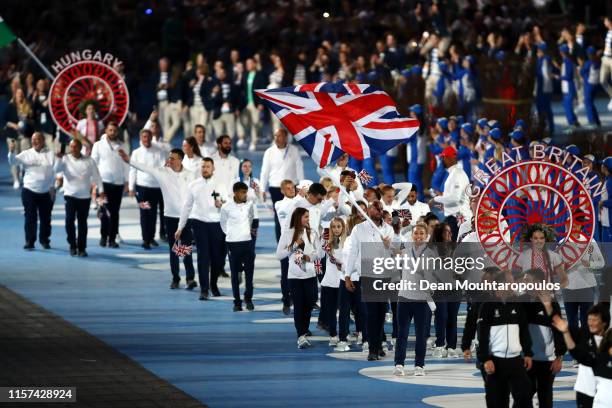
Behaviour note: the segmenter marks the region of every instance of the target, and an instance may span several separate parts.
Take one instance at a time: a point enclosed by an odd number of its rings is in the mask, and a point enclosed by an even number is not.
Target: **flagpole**
[[[47,76],[52,80],[55,78],[42,62],[41,62],[27,45],[23,42],[21,38],[17,37],[17,41],[18,43],[26,52],[40,67]]]
[[[338,186],[340,190],[343,194],[366,220],[370,223],[377,232],[382,236],[384,236],[382,231],[367,214],[358,204],[356,200],[347,192],[345,188],[336,177],[327,171],[326,168],[320,168],[321,174],[330,178],[334,183],[334,185]]]

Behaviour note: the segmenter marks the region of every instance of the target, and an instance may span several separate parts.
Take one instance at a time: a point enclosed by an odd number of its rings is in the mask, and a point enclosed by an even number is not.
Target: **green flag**
[[[0,17],[0,48],[7,46],[7,45],[17,38],[15,35],[10,29],[1,16]]]

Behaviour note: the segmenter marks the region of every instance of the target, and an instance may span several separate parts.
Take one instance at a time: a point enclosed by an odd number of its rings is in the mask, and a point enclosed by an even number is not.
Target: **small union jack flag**
[[[318,275],[322,274],[322,263],[320,259],[317,259],[313,262],[316,274]]]
[[[331,252],[331,244],[330,246],[329,242],[324,242],[322,246],[322,249],[327,253]]]
[[[412,220],[412,215],[409,209],[400,209],[398,211],[397,209],[398,217],[406,219]]]
[[[107,204],[100,204],[97,211],[97,218],[101,220],[105,217],[108,218],[110,218],[110,213],[106,205]]]
[[[146,210],[150,210],[151,208],[151,206],[149,202],[147,201],[142,201],[138,203],[140,204],[139,205],[140,209]]]
[[[328,257],[330,262],[331,263],[336,266],[338,270],[341,270],[342,268],[342,263],[339,261],[333,255],[329,255],[328,253]]]
[[[182,245],[180,240],[176,241],[172,248],[172,251],[179,257],[184,257],[191,254],[192,252],[192,246],[190,245]]]
[[[361,182],[364,186],[367,186],[372,182],[373,178],[366,170],[361,170],[358,174],[358,176]]]

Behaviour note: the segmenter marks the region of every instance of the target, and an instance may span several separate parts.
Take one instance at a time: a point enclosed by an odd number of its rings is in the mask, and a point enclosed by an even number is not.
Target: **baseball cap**
[[[477,125],[481,128],[483,128],[488,125],[486,124],[488,123],[487,119],[483,117],[477,120]]]
[[[518,119],[515,123],[514,128],[520,127],[524,129],[526,128],[526,122],[523,120],[522,119]]]
[[[497,120],[492,119],[487,122],[487,126],[492,129],[501,127],[500,126],[499,123]]]
[[[574,155],[580,155],[580,149],[575,145],[573,144],[568,146],[564,149],[568,152]]]
[[[455,148],[451,146],[447,146],[440,154],[441,159],[442,158],[445,157],[456,158],[457,154],[457,152]]]
[[[583,159],[587,160],[593,163],[596,161],[594,155],[590,154],[588,154],[584,156]]]
[[[437,119],[437,123],[443,130],[447,130],[448,126],[448,119],[444,117],[442,117]]]
[[[414,104],[409,107],[409,110],[418,114],[421,114],[422,112],[422,108],[420,104]]]
[[[494,128],[489,131],[489,135],[492,139],[497,140],[501,139],[502,134],[499,128]]]
[[[521,130],[514,130],[514,131],[510,133],[510,137],[515,140],[520,140],[524,138],[525,136],[523,131]]]
[[[470,135],[473,134],[474,130],[474,128],[472,124],[468,122],[461,125],[461,129],[463,130]]]
[[[607,156],[602,162],[602,163],[607,169],[612,171],[612,156]]]
[[[593,46],[589,46],[586,50],[586,54],[589,55],[595,55],[596,51],[594,47]]]

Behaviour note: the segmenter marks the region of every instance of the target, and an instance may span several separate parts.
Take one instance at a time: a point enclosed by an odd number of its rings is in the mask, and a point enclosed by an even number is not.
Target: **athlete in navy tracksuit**
[[[532,406],[530,397],[531,383],[526,371],[531,368],[532,360],[532,342],[529,332],[527,316],[523,307],[520,303],[509,303],[503,297],[505,293],[497,290],[496,295],[500,301],[483,303],[481,307],[478,322],[478,360],[483,363],[482,371],[485,379],[486,401],[489,408],[508,407],[508,394],[511,392],[517,408],[528,408]]]
[[[540,408],[553,408],[553,384],[556,374],[561,370],[563,356],[567,350],[562,334],[551,325],[551,319],[544,306],[539,300],[534,298],[531,302],[526,298],[523,307],[525,308],[529,327],[530,336],[532,340],[533,362],[531,369],[527,372],[532,384],[530,395],[533,399],[533,395],[537,392],[539,404]],[[561,313],[560,305],[555,301],[551,303],[552,315]],[[543,274],[540,270],[541,277],[543,280]]]

